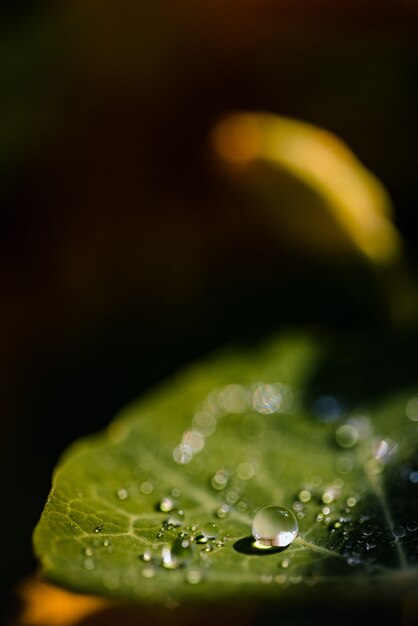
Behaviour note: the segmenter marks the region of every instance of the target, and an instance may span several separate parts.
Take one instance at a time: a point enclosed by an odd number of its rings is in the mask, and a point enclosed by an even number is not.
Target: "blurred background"
[[[51,473],[62,450],[77,437],[104,427],[121,406],[186,363],[225,343],[250,343],[291,324],[374,337],[391,334],[415,338],[416,215],[418,148],[418,3],[413,0],[359,2],[355,0],[161,0],[145,1],[79,0],[51,2],[2,2],[0,29],[0,468],[2,503],[1,604],[7,614],[14,609],[16,583],[34,570],[30,538],[49,491]],[[337,134],[384,184],[394,204],[394,225],[403,241],[403,255],[388,267],[362,255],[334,220],[323,220],[320,208],[304,206],[299,194],[274,171],[262,178],[250,167],[246,176],[236,176],[213,148],[213,134],[223,116],[235,111],[264,111],[303,120]],[[320,233],[310,227],[320,222]]]

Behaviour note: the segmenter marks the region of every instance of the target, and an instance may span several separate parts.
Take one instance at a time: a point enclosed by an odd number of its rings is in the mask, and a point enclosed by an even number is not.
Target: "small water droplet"
[[[230,511],[230,506],[226,504],[224,504],[219,508],[217,509],[216,514],[218,518],[225,518],[228,514]]]
[[[203,448],[205,444],[205,437],[200,431],[196,430],[190,430],[183,433],[182,440],[182,445],[190,448],[193,454],[199,453]]]
[[[194,584],[192,585],[199,584],[203,579],[203,572],[199,569],[195,568],[191,568],[187,571],[186,576],[186,581],[190,584]]]
[[[162,564],[167,569],[175,569],[188,563],[192,559],[193,553],[192,543],[187,539],[177,538],[171,545],[167,545],[162,547]]]
[[[154,490],[154,486],[153,483],[147,480],[147,481],[142,482],[140,486],[140,489],[143,494],[147,495],[151,494]]]
[[[326,423],[332,422],[342,417],[345,413],[345,409],[343,405],[340,400],[336,397],[331,395],[322,395],[314,402],[313,409],[314,412],[319,421]]]
[[[319,487],[322,483],[322,478],[318,475],[313,475],[311,478],[310,483],[311,483],[313,487]]]
[[[299,494],[299,498],[301,502],[306,503],[311,499],[311,493],[309,490],[303,489]]]
[[[365,536],[369,536],[373,534],[373,528],[371,525],[367,524],[362,527],[362,534]]]
[[[286,569],[288,568],[290,564],[290,560],[287,558],[286,558],[282,560],[280,564],[282,568]]]
[[[174,503],[172,499],[168,497],[163,497],[165,498],[162,498],[159,504],[159,509],[163,512],[171,512],[174,508]]]
[[[412,421],[418,421],[418,397],[411,397],[406,404],[406,414],[408,418]]]
[[[220,490],[224,489],[228,481],[229,477],[229,475],[227,471],[222,469],[217,471],[213,477],[212,476],[211,484],[214,489]]]
[[[87,570],[93,570],[95,567],[95,563],[93,559],[91,558],[87,558],[85,559],[84,560],[84,568]]]
[[[181,510],[173,510],[168,517],[166,521],[166,522],[169,526],[176,527],[182,526],[184,521],[184,512]]]
[[[271,583],[273,579],[273,575],[271,574],[261,574],[260,579],[261,583],[265,584],[269,584]]]
[[[173,450],[172,456],[174,461],[179,464],[187,464],[192,460],[193,456],[193,450],[191,446],[187,444],[181,443]]]
[[[141,558],[142,558],[143,561],[147,562],[151,562],[153,559],[153,554],[154,554],[153,550],[149,547],[148,547],[144,549],[144,552]]]
[[[164,538],[162,537],[164,536],[162,532],[158,532],[156,536],[158,539]]]
[[[279,574],[275,576],[274,579],[276,583],[281,585],[286,583],[287,581],[287,576],[283,574]]]
[[[257,541],[267,546],[271,546],[284,547],[288,545],[294,540],[298,533],[298,523],[296,517],[293,512],[283,507],[277,506],[270,506],[264,508],[257,512],[254,518],[252,526],[252,534]]]
[[[354,466],[354,461],[352,457],[347,455],[343,455],[345,456],[342,456],[337,459],[336,468],[338,472],[345,475],[345,474],[349,474],[352,470]]]
[[[221,409],[227,414],[238,414],[247,410],[249,405],[248,398],[248,391],[245,386],[236,384],[231,384],[224,387],[218,392],[217,401]]]
[[[229,504],[235,504],[239,498],[239,494],[234,490],[230,490],[226,495],[226,499]]]
[[[408,531],[413,532],[417,530],[418,528],[418,522],[414,520],[410,520],[407,524],[407,529]]]
[[[174,498],[179,498],[181,495],[181,490],[178,488],[173,488],[171,491],[171,496]]]
[[[418,483],[418,471],[411,471],[409,475],[409,479],[411,483],[416,484]]]
[[[90,547],[86,547],[84,550],[84,552],[85,556],[90,557],[92,557],[94,553],[93,549]]]
[[[129,494],[128,493],[127,489],[123,488],[120,488],[117,492],[117,498],[122,501],[127,499]]]
[[[393,535],[398,539],[402,538],[405,536],[406,532],[405,528],[402,526],[395,526],[393,530]]]
[[[255,388],[252,397],[252,405],[256,412],[263,414],[271,414],[279,410],[282,402],[282,393],[279,385],[260,384]]]
[[[240,479],[245,481],[249,480],[254,477],[254,476],[256,472],[255,468],[253,464],[247,461],[240,463],[237,468],[237,475]]]
[[[100,524],[96,526],[94,530],[94,533],[99,533],[101,532],[103,528],[103,524]]]
[[[219,534],[219,530],[216,524],[212,523],[213,522],[209,522],[205,524],[202,527],[201,531],[203,536],[207,539],[215,539],[217,538]]]
[[[339,445],[344,448],[349,448],[353,446],[357,443],[359,438],[359,434],[357,430],[353,425],[349,424],[344,424],[338,428],[335,433],[335,437],[338,444]]]
[[[348,498],[346,502],[348,507],[352,508],[353,507],[357,504],[357,499],[354,497],[352,496]]]
[[[146,578],[152,578],[155,576],[156,572],[156,571],[155,567],[151,564],[148,565],[142,569],[142,576]]]

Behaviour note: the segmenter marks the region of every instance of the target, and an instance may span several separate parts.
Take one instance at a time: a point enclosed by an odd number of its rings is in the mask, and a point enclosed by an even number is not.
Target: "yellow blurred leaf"
[[[36,578],[28,579],[21,587],[20,593],[23,603],[23,608],[18,622],[19,626],[73,626],[77,624],[83,619],[108,606],[109,602],[105,599],[94,596],[72,593]]]
[[[245,185],[254,185],[258,191],[261,206],[285,220],[285,233],[304,244],[338,251],[342,239],[346,239],[354,247],[374,262],[380,264],[389,264],[399,259],[401,251],[401,240],[391,220],[391,205],[389,197],[382,184],[360,162],[344,143],[331,133],[304,122],[265,113],[235,113],[220,121],[212,132],[212,146],[223,164],[241,178]]]

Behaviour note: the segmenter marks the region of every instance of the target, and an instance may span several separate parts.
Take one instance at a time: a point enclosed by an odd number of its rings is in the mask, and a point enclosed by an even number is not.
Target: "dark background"
[[[265,110],[306,120],[335,132],[385,184],[395,205],[395,222],[406,243],[406,274],[414,283],[418,147],[418,5],[413,0],[394,2],[232,0],[189,0],[121,2],[76,0],[62,3],[5,2],[0,29],[0,395],[1,557],[2,608],[9,613],[14,604],[13,588],[37,567],[31,555],[31,535],[49,490],[51,472],[62,450],[77,437],[103,427],[120,407],[183,364],[225,343],[252,342],[286,325],[306,325],[372,336],[414,331],[414,321],[397,331],[389,312],[387,286],[382,289],[375,272],[349,253],[334,259],[331,253],[314,254],[269,228],[256,203],[246,197],[215,167],[208,145],[208,134],[220,116],[232,110]]]

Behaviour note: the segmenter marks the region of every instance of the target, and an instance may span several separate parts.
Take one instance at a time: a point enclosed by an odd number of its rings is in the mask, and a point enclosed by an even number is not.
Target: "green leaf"
[[[376,597],[376,590],[383,590],[378,598],[397,597],[417,584],[418,530],[418,388],[408,384],[411,370],[397,381],[395,372],[402,368],[388,351],[384,368],[378,356],[386,351],[378,341],[368,354],[352,341],[333,343],[321,337],[301,336],[289,333],[258,349],[229,351],[186,369],[147,397],[127,408],[105,431],[75,443],[64,456],[55,471],[52,490],[34,536],[35,550],[46,578],[75,590],[131,601],[161,603],[232,600],[237,597],[271,598],[282,603],[309,597],[345,598]],[[273,505],[284,506],[298,514],[299,536],[285,549],[257,549],[251,537],[252,518],[260,508]],[[170,559],[170,547],[182,531],[191,545],[179,549],[177,561]],[[202,526],[209,522],[217,524],[219,536],[205,543],[201,536]],[[172,520],[170,512],[159,510],[171,505],[185,513]]]

